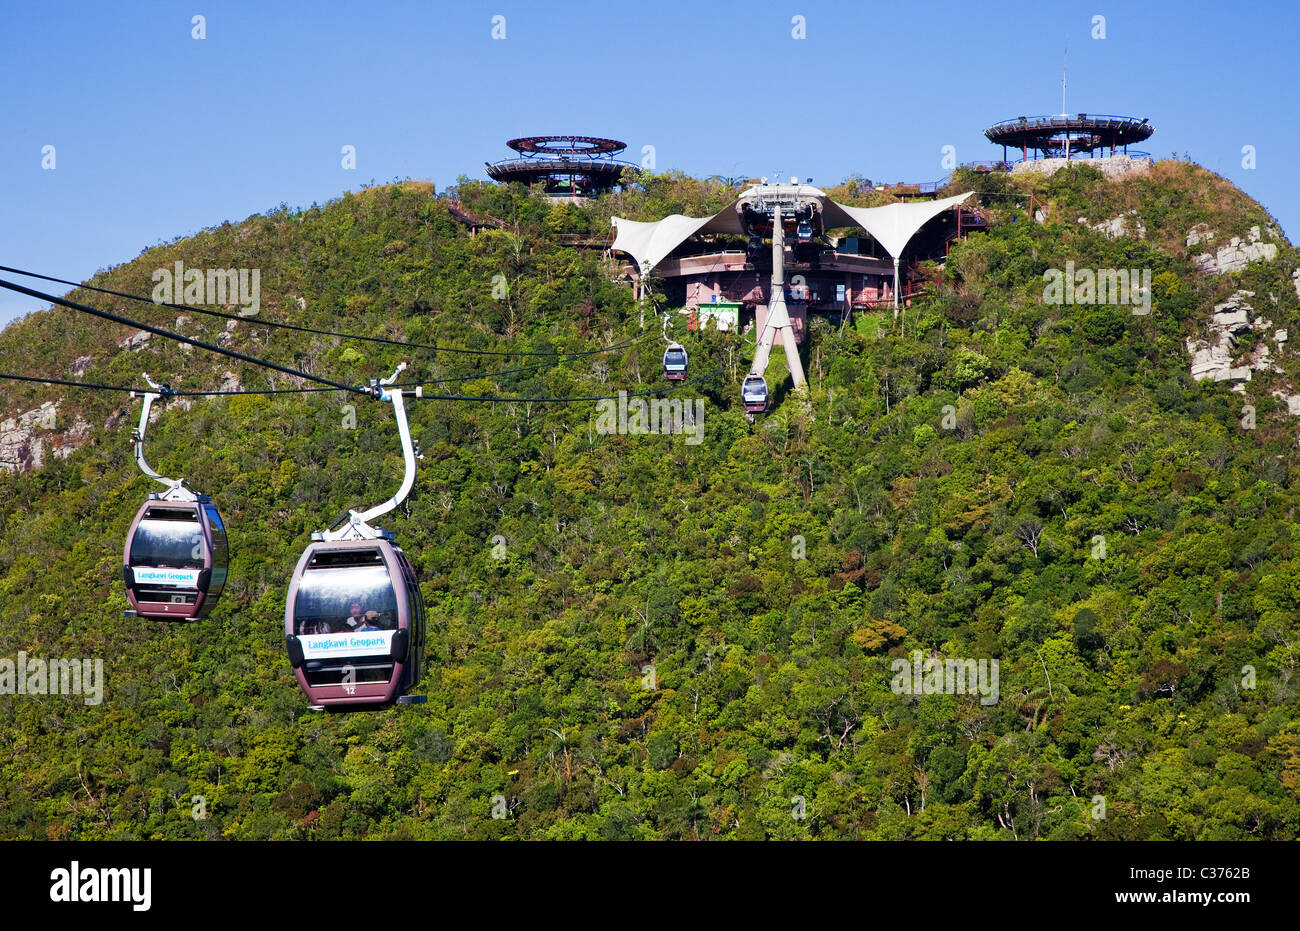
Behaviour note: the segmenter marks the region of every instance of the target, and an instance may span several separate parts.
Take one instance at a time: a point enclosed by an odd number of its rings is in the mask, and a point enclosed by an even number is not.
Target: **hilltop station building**
[[[877,208],[852,207],[832,201],[822,189],[793,181],[789,184],[759,184],[744,190],[733,204],[710,217],[669,216],[652,223],[612,217],[615,236],[611,250],[628,255],[633,263],[623,269],[641,296],[648,275],[661,280],[671,305],[684,308],[695,326],[710,323],[723,330],[745,327],[752,318],[762,331],[771,302],[775,257],[763,240],[772,238],[775,208],[781,206],[784,297],[795,341],[802,342],[809,312],[829,315],[834,320],[883,304],[896,308],[913,294],[917,261],[944,256],[948,241],[967,230],[987,225],[977,212],[960,206],[971,194],[923,202],[897,203]],[[827,234],[836,228],[850,231],[840,238]]]

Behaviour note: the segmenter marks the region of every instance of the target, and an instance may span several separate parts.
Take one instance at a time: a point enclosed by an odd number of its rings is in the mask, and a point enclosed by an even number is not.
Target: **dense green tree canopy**
[[[954,245],[934,291],[900,316],[867,313],[836,329],[815,318],[806,345],[809,403],[787,396],[751,429],[737,403],[748,350],[734,334],[686,333],[694,380],[676,394],[705,403],[704,437],[598,434],[594,404],[412,402],[411,426],[425,454],[410,505],[384,519],[413,560],[430,613],[425,706],[329,716],[307,711],[283,651],[282,622],[288,578],[310,532],[395,489],[402,467],[390,408],[338,392],[170,400],[149,433],[151,463],[213,495],[231,529],[231,581],[209,621],[175,628],[122,617],[121,541],[150,484],[134,468],[127,439],[139,406],[124,395],[5,383],[9,416],[59,399],[52,439],[86,430],[80,448],[24,474],[0,474],[0,656],[101,657],[107,679],[101,705],[61,696],[0,696],[0,721],[13,751],[0,761],[0,836],[12,838],[1047,838],[1294,839],[1300,831],[1300,739],[1295,672],[1300,596],[1296,422],[1269,390],[1297,374],[1289,358],[1249,385],[1249,398],[1188,378],[1185,345],[1228,293],[1244,287],[1277,328],[1298,323],[1294,249],[1228,277],[1198,274],[1183,238],[1196,222],[1235,236],[1270,219],[1241,193],[1193,165],[1161,162],[1149,176],[1113,182],[1082,166],[1047,178],[973,177],[993,227]],[[736,189],[669,174],[583,207],[557,207],[520,189],[469,182],[441,195],[418,183],[373,187],[300,212],[282,208],[150,249],[92,283],[149,295],[156,268],[259,267],[261,314],[234,323],[76,290],[72,297],[314,373],[360,382],[408,360],[418,381],[477,375],[430,391],[493,396],[591,396],[656,387],[662,343],[597,247],[613,216],[705,215],[730,203]],[[154,339],[132,351],[121,327],[60,308],[33,314],[0,333],[0,370],[135,385],[142,369],[178,388],[293,387],[291,378]],[[1043,303],[1043,272],[1065,264],[1152,270],[1152,313]],[[999,694],[898,694],[894,664],[919,658],[997,660]],[[463,349],[544,353],[520,358],[419,351],[265,328],[263,319]],[[1092,224],[1139,210],[1147,236],[1109,238]],[[631,339],[634,345],[556,365],[559,356]],[[1044,224],[1025,212],[1029,192],[1048,208]],[[1256,428],[1242,428],[1245,401],[1258,408]]]

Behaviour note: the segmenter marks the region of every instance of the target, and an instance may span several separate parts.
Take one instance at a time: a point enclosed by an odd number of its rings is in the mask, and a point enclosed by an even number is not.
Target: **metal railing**
[[[994,123],[989,129],[993,130],[1012,127],[1034,127],[1055,128],[1085,122],[1092,124],[1101,124],[1107,128],[1114,127],[1149,125],[1149,119],[1115,115],[1078,113],[1079,114],[1045,115],[1026,117],[1019,117]]]
[[[639,165],[624,160],[612,159],[561,158],[528,158],[520,157],[499,160],[488,164],[488,170],[503,168],[524,169],[532,171],[547,171],[579,173],[597,171],[613,167],[630,168],[637,172],[641,170]]]
[[[1133,149],[1124,150],[1124,146],[1120,145],[1115,147],[1114,156],[1126,155],[1130,158],[1154,158],[1149,152]],[[1070,161],[1078,161],[1086,164],[1089,160],[1111,157],[1111,153],[1107,151],[1102,154],[1087,155],[1075,152],[1070,156]],[[1026,162],[1042,161],[1046,158],[1065,158],[1064,154],[1059,155],[1016,159],[1005,163],[1010,166]],[[1091,151],[1100,152],[1110,147],[1102,144]],[[1064,152],[1063,148],[1059,151]]]

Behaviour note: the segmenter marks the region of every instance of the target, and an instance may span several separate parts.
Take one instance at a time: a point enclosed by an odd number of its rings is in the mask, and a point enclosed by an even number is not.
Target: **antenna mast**
[[[1062,102],[1061,116],[1065,117],[1067,112],[1066,109],[1066,80],[1068,61],[1068,43],[1063,54]]]

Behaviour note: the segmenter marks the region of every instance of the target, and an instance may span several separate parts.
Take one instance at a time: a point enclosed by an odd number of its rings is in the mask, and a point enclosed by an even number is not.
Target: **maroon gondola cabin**
[[[172,621],[186,621],[206,618],[218,600],[227,578],[228,546],[224,523],[208,495],[198,495],[194,501],[165,500],[155,495],[141,507],[132,524],[125,543],[123,574],[128,600],[136,615]]]
[[[355,710],[401,703],[406,692],[419,682],[424,648],[424,608],[413,566],[387,533],[376,539],[313,542],[302,555],[291,582],[286,602],[285,635],[291,666],[310,704],[317,708]]]

